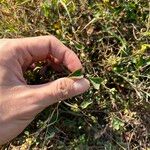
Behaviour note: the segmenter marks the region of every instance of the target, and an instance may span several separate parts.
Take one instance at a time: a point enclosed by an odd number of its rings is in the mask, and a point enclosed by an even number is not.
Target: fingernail
[[[76,93],[76,94],[80,94],[83,93],[89,89],[90,85],[89,81],[87,79],[83,78],[83,79],[78,80],[74,82],[73,86]]]

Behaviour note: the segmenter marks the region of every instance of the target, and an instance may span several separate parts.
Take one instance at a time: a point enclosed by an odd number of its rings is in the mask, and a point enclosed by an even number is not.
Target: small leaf
[[[114,119],[113,117],[112,124],[113,129],[118,130],[124,126],[124,122],[118,118],[115,117]]]
[[[75,104],[72,105],[71,110],[75,112],[79,112],[80,110],[78,106],[79,105],[75,103]]]
[[[78,69],[80,70],[77,70],[69,75],[68,77],[75,78],[80,78],[78,79],[83,78],[82,69]]]
[[[90,77],[89,79],[92,84],[93,85],[95,89],[99,90],[101,82],[103,81],[103,79],[99,77]]]
[[[92,105],[92,101],[83,101],[80,106],[83,110],[84,109],[87,108],[91,103]]]

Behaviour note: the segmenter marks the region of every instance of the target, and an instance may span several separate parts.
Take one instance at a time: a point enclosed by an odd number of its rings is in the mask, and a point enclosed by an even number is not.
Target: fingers
[[[75,53],[59,41],[56,37],[52,36],[39,36],[41,37],[26,38],[20,39],[16,39],[13,41],[17,44],[15,44],[16,55],[18,55],[18,59],[23,67],[28,67],[25,65],[29,65],[34,62],[39,61],[46,59],[49,55],[51,55],[55,58],[61,63],[67,67],[70,71],[74,71],[78,69],[82,68],[81,62],[80,61]],[[22,59],[19,58],[22,57]]]
[[[35,95],[34,103],[40,107],[44,108],[43,109],[48,106],[59,101],[61,101],[67,99],[85,92],[89,87],[89,82],[88,80],[84,78],[79,80],[75,80],[68,78],[62,78],[57,80],[56,80],[50,83],[45,84],[43,85],[39,85],[33,86],[35,85],[30,86],[30,90],[35,94],[32,95]]]
[[[0,119],[1,124],[0,124],[2,128],[0,128],[5,130],[0,130],[0,140],[0,144],[4,143],[9,140],[10,140],[23,131],[24,128],[33,120],[35,116],[45,108],[52,104],[66,99],[82,93],[86,91],[89,87],[89,83],[88,80],[84,79],[84,78],[80,80],[73,80],[69,78],[62,78],[57,80],[50,83],[45,84],[36,86],[14,86],[9,89],[8,87],[8,90],[6,98],[4,99],[5,103],[4,104],[2,100],[2,106],[0,110],[1,114]],[[6,131],[11,133],[10,134],[6,135]],[[3,139],[1,139],[2,135]],[[5,93],[4,96],[5,98]]]

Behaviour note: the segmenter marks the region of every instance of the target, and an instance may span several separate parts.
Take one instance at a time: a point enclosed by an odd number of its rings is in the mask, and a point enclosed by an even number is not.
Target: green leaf
[[[83,78],[83,76],[82,69],[78,69],[80,70],[77,70],[69,75],[68,77],[73,78]]]
[[[114,119],[113,117],[112,124],[113,129],[118,130],[124,126],[124,121],[123,123],[121,119],[120,121],[120,119],[115,117]]]
[[[86,101],[83,101],[80,106],[82,109],[83,109],[87,108],[91,103],[92,105],[92,101],[88,101],[90,100]]]
[[[93,85],[95,89],[99,90],[100,86],[101,82],[102,84],[103,79],[100,77],[90,77],[89,79],[92,84]]]

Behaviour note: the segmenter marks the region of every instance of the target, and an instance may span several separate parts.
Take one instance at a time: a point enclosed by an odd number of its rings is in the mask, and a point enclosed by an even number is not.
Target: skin
[[[1,145],[11,140],[21,133],[24,129],[35,117],[39,113],[48,106],[58,102],[85,92],[89,87],[89,82],[85,78],[79,79],[61,78],[52,82],[40,85],[27,85],[25,80],[23,77],[23,72],[33,63],[41,60],[45,60],[49,57],[53,58],[53,62],[51,64],[58,66],[60,64],[65,65],[70,71],[74,71],[78,69],[82,68],[81,63],[76,54],[60,42],[56,37],[52,36],[41,36],[39,37],[28,38],[16,39],[1,39],[0,42],[0,145]]]

